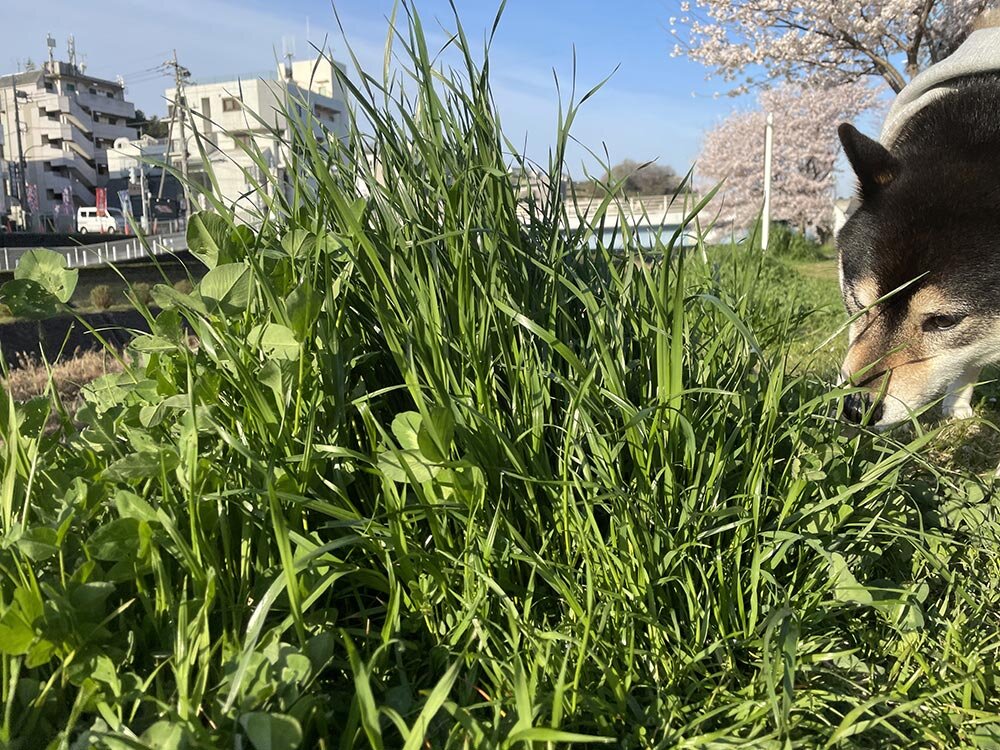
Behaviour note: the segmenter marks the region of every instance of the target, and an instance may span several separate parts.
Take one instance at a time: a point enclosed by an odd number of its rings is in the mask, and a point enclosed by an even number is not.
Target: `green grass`
[[[628,748],[993,747],[1000,739],[997,512],[989,480],[926,458],[935,433],[873,435],[841,424],[822,353],[812,358],[809,342],[841,325],[840,310],[816,303],[826,283],[742,248],[686,255],[665,237],[649,267],[586,244],[595,227],[563,232],[557,200],[534,205],[523,224],[506,172],[517,151],[501,136],[480,53],[458,32],[449,45],[459,71],[436,67],[415,16],[399,21],[397,76],[362,77],[354,93],[360,121],[345,149],[316,138],[308,121],[288,136],[296,180],[292,196],[273,195],[256,231],[235,224],[225,204],[193,220],[188,243],[210,269],[190,296],[160,285],[153,298],[171,305],[134,344],[132,366],[87,388],[87,404],[53,434],[42,429],[55,397],[0,409],[0,744],[15,748],[561,747],[601,741]],[[557,175],[576,108],[589,94],[564,103],[550,169]],[[362,144],[380,157],[381,176],[360,155]],[[186,346],[182,317],[200,338],[197,350]]]

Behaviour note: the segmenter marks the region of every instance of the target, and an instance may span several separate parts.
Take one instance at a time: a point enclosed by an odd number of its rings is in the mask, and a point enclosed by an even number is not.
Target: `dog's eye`
[[[945,331],[955,327],[965,319],[966,315],[962,314],[955,314],[949,315],[945,314],[943,315],[936,315],[930,316],[924,320],[923,327],[925,331]]]

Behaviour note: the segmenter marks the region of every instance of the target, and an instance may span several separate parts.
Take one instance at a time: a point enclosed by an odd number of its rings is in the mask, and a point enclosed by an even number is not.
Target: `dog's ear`
[[[859,180],[862,198],[871,198],[880,190],[890,184],[899,174],[899,163],[886,148],[876,141],[864,135],[848,123],[842,123],[837,130],[846,154]]]

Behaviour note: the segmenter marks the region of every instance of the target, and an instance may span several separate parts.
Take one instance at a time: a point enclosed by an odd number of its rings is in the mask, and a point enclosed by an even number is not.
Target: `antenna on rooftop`
[[[54,50],[56,46],[56,41],[52,34],[48,32],[46,42],[48,49],[48,55],[50,70],[54,70]]]
[[[77,64],[75,39],[72,34],[67,37],[67,48],[68,62],[71,67],[75,68]]]

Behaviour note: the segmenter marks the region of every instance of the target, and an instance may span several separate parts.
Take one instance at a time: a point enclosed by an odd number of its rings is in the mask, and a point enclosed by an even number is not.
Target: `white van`
[[[82,234],[91,233],[115,233],[124,230],[124,220],[115,216],[110,212],[114,209],[109,209],[104,216],[99,216],[97,207],[80,207],[77,214],[77,231]]]

